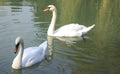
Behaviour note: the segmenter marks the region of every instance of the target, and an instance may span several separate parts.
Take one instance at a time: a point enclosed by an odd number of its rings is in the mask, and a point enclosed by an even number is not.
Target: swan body
[[[12,68],[15,69],[19,69],[32,66],[33,65],[41,61],[41,59],[42,61],[45,55],[45,51],[47,47],[47,41],[43,42],[42,44],[37,47],[31,47],[24,49],[24,45],[23,40],[19,37],[17,37],[15,43],[16,43],[15,52],[15,54],[18,50],[19,47],[19,51],[17,55],[13,61]]]
[[[63,36],[67,37],[68,36],[69,37],[82,36],[84,35],[95,26],[93,23],[93,25],[89,27],[83,26],[85,25],[73,24],[68,24],[70,25],[66,25],[61,27],[54,32],[54,36],[61,36],[65,37]]]
[[[54,31],[56,20],[57,15],[56,14],[57,10],[55,6],[53,5],[49,5],[45,10],[44,8],[45,13],[47,11],[52,11],[53,14],[51,22],[49,27],[47,33],[49,36],[56,36],[65,37],[63,36],[67,37],[71,37],[82,36],[92,29],[95,25],[94,23],[92,26],[87,27],[83,25],[75,24],[74,23],[72,24],[65,25],[61,27],[55,31]]]

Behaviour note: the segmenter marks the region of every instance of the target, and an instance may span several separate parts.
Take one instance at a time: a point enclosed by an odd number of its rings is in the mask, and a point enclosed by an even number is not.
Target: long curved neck
[[[17,57],[18,55],[18,60],[20,66],[22,62],[23,51],[24,47],[22,43],[20,43],[20,46],[19,51]]]
[[[22,43],[20,43],[19,51],[13,62],[13,63],[12,67],[18,69],[20,69],[22,65],[22,59],[24,46],[24,45],[23,41]]]
[[[56,20],[57,14],[56,16],[57,10],[55,8],[53,12],[52,10],[52,15],[53,13],[52,18],[49,28],[48,27],[48,31],[47,34],[51,36],[55,35],[54,34],[54,32]]]

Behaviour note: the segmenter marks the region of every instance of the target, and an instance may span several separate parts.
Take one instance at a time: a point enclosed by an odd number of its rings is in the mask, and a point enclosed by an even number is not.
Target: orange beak
[[[45,12],[49,11],[50,8],[48,7],[43,10]]]
[[[16,54],[18,50],[18,48],[14,48],[14,53]]]
[[[16,54],[18,50],[19,46],[19,44],[17,44],[14,49],[14,53]]]

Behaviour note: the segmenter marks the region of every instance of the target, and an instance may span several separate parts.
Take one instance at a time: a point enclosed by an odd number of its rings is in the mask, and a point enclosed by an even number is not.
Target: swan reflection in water
[[[48,60],[52,60],[54,47],[53,44],[53,37],[51,36],[47,36],[48,43],[49,53],[49,54],[47,58]]]
[[[64,42],[69,45],[72,45],[79,41],[84,41],[85,43],[86,39],[89,39],[89,37],[85,36],[83,37],[54,37],[57,39]]]
[[[12,69],[12,74],[22,74],[21,71],[22,73],[22,69]]]

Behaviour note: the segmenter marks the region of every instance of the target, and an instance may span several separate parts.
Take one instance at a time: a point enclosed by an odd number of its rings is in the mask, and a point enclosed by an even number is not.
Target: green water
[[[119,74],[120,72],[120,58],[119,60],[120,54],[120,30],[119,32],[120,26],[120,0],[21,0],[0,0],[0,74]],[[19,70],[13,70],[11,66],[13,60],[16,55],[13,52],[14,45],[14,41],[17,36],[20,36],[24,39],[25,47],[36,46],[47,40],[49,41],[48,45],[46,58],[41,62],[31,67]],[[51,11],[46,13],[42,10],[51,4],[54,4],[57,8],[57,16],[56,29],[66,24],[75,23],[84,24],[85,26],[89,26],[93,24],[97,24],[96,25],[89,33],[88,31],[87,37],[85,40],[80,38],[58,38],[60,39],[55,38],[47,37],[47,30],[51,20],[52,15]]]

